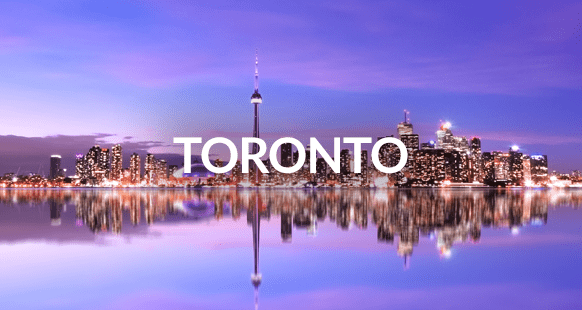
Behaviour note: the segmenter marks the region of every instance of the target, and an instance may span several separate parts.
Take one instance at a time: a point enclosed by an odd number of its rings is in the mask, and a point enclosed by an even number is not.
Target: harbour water
[[[582,210],[582,190],[470,189],[286,190],[105,189],[0,189],[0,309],[345,309],[573,309],[582,307]]]

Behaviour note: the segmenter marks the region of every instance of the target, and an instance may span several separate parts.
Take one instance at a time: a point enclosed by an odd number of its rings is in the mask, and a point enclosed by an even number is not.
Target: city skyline
[[[220,3],[206,7],[154,2],[149,4],[63,4],[65,10],[57,10],[49,3],[7,5],[2,18],[6,26],[0,36],[0,62],[3,75],[0,79],[1,101],[8,117],[0,133],[1,172],[38,171],[38,158],[54,154],[70,154],[69,145],[84,141],[86,146],[98,144],[107,147],[123,142],[140,153],[179,154],[180,150],[171,143],[173,136],[225,136],[233,139],[251,135],[252,119],[246,99],[250,88],[250,54],[258,47],[262,56],[262,91],[266,98],[262,113],[261,135],[268,142],[282,136],[330,138],[321,143],[329,147],[332,133],[341,136],[383,136],[395,134],[393,124],[399,122],[403,108],[412,111],[411,117],[422,142],[432,136],[441,122],[451,121],[456,134],[469,137],[477,134],[488,150],[506,150],[516,144],[529,153],[547,154],[551,158],[550,169],[568,173],[582,167],[580,130],[578,122],[581,77],[575,70],[581,66],[573,28],[578,23],[580,4],[574,2],[540,3],[519,9],[505,5],[506,11],[491,10],[491,6],[455,4],[455,16],[445,7],[420,2],[408,9],[397,2],[390,3],[366,2],[362,3],[304,4],[305,12],[286,5],[225,5]],[[248,14],[266,16],[265,24],[253,25],[257,32],[250,32],[243,20]],[[185,12],[201,17],[202,25],[184,16]],[[63,161],[64,166],[71,170],[71,162]],[[225,45],[225,39],[234,39],[233,44]],[[89,43],[88,35],[100,44]],[[23,28],[21,20],[32,21]],[[394,25],[395,17],[403,22]],[[223,37],[212,35],[219,30]]]

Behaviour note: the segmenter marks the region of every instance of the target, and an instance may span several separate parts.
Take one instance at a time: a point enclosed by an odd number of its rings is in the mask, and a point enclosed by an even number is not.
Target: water
[[[411,190],[264,190],[260,191],[157,189],[145,190],[77,189],[19,190],[0,190],[0,309],[254,309],[428,309],[569,309],[582,307],[582,227],[582,190],[415,189]]]

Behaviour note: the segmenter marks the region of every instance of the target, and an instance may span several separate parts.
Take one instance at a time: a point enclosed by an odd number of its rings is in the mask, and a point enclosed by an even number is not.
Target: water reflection
[[[50,211],[50,225],[84,226],[94,233],[122,233],[124,220],[134,226],[141,226],[142,220],[149,225],[161,221],[176,221],[219,220],[226,216],[238,221],[244,209],[247,213],[247,223],[258,233],[260,218],[269,220],[273,214],[280,219],[282,242],[292,242],[293,230],[304,230],[310,235],[317,235],[317,223],[326,220],[333,221],[341,230],[367,229],[371,219],[377,231],[377,238],[379,242],[397,243],[397,253],[407,261],[421,237],[434,238],[442,255],[447,255],[454,244],[468,241],[479,242],[482,227],[507,228],[516,231],[523,225],[547,223],[548,206],[567,205],[577,207],[582,204],[582,191],[568,190],[563,191],[541,190],[393,190],[371,191],[367,190],[313,191],[291,190],[282,191],[272,190],[258,191],[208,190],[152,190],[0,190],[0,202],[5,206],[0,209],[3,221],[23,221],[27,213],[14,213],[14,207],[29,205],[32,209],[48,204]],[[67,206],[75,208],[74,219],[61,218]],[[256,268],[255,273],[260,281],[260,276]],[[259,242],[258,234],[254,243]]]

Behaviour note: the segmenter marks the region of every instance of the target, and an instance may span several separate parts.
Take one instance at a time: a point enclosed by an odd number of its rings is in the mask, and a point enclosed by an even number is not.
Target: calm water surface
[[[255,309],[428,309],[582,309],[582,190],[441,190],[329,190],[325,191],[279,190],[258,191],[158,189],[146,190],[75,189],[71,190],[0,190],[0,309]]]

